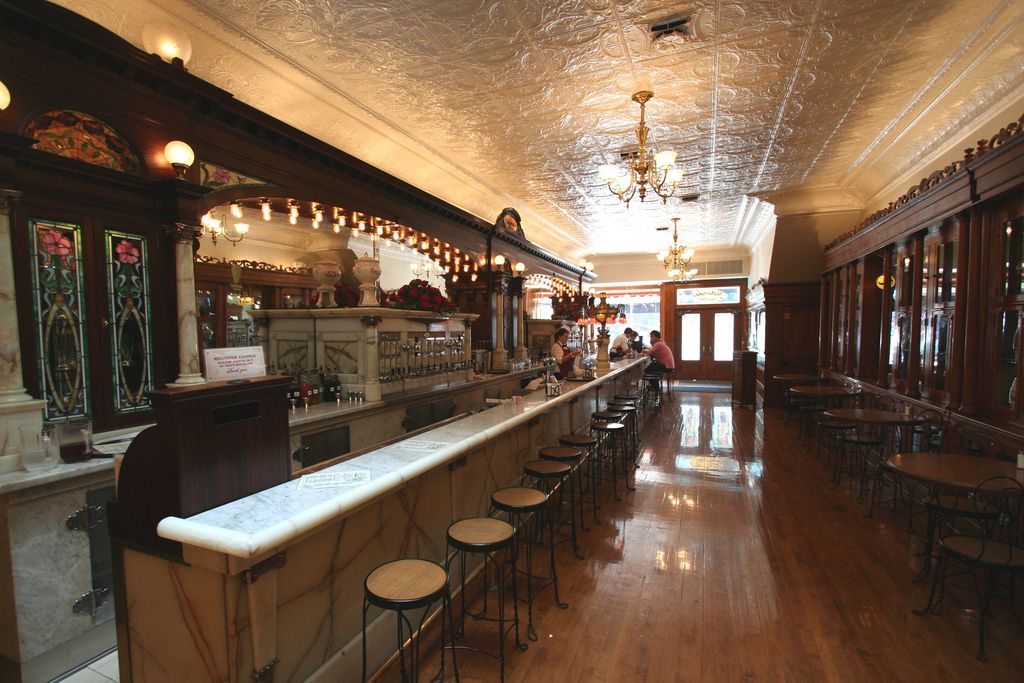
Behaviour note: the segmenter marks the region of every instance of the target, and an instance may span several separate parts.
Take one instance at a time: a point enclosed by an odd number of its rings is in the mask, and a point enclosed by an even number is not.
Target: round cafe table
[[[921,482],[929,487],[929,496],[934,501],[944,492],[954,492],[973,491],[987,480],[998,477],[1014,479],[1024,485],[1024,470],[1017,469],[1013,463],[983,457],[952,453],[910,452],[894,454],[887,461],[887,466],[903,477]],[[934,509],[930,509],[925,541],[924,564],[915,579],[916,583],[922,580],[929,574],[933,555],[934,539],[938,514]],[[993,486],[993,491],[999,487]]]
[[[856,396],[861,393],[859,389],[851,389],[846,387],[825,385],[802,385],[789,388],[789,392],[796,395],[820,399],[828,401]]]
[[[911,478],[940,489],[959,491],[973,491],[986,480],[997,477],[1006,477],[1015,479],[1024,486],[1024,470],[1018,470],[1013,463],[984,457],[950,453],[912,452],[908,453],[898,453],[890,457],[887,462],[890,468],[907,478]]]
[[[841,421],[865,424],[873,424],[888,427],[906,426],[919,424],[923,421],[916,417],[902,413],[873,409],[858,409],[838,408],[826,410],[825,416]]]
[[[819,376],[817,374],[805,373],[793,373],[780,373],[773,375],[773,379],[785,382],[816,382],[820,380]]]
[[[884,430],[891,428],[919,425],[924,421],[914,416],[903,413],[873,409],[858,409],[839,408],[827,410],[823,416],[844,422],[875,425],[880,427]],[[905,444],[908,440],[910,430],[903,430],[901,441]],[[902,444],[903,449],[909,447]]]

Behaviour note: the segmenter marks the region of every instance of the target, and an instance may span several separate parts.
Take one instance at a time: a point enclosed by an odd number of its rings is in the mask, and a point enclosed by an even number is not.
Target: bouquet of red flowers
[[[396,290],[389,293],[386,301],[391,307],[444,313],[451,312],[453,307],[450,301],[435,287],[424,280],[416,279]]]
[[[360,298],[360,294],[357,286],[346,280],[342,279],[336,283],[334,293],[335,307],[356,307]],[[311,295],[310,304],[315,307],[319,299],[319,292],[315,291]]]

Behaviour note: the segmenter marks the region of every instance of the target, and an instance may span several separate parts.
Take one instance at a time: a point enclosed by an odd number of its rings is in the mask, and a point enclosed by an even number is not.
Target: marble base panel
[[[263,643],[270,633],[276,643],[274,677],[276,683],[308,680],[346,683],[359,680],[361,671],[363,580],[375,567],[397,558],[416,557],[443,562],[447,552],[445,530],[455,520],[489,513],[491,492],[501,487],[520,484],[523,463],[536,457],[539,447],[555,444],[559,436],[570,431],[583,431],[599,401],[626,388],[626,374],[573,397],[495,434],[449,462],[409,477],[405,483],[337,517],[249,558],[185,544],[183,564],[129,550],[124,550],[125,604],[128,629],[118,646],[129,657],[131,681],[250,682],[253,672],[269,662],[253,660],[254,624]],[[367,644],[371,671],[378,670],[395,652],[393,614],[370,608]],[[260,606],[247,592],[256,590],[276,597],[276,606],[250,615],[250,605]],[[246,570],[283,553],[283,559],[248,583]],[[470,438],[472,427],[455,422],[442,428],[453,438]],[[287,501],[279,501],[277,514],[286,514]],[[237,529],[249,528],[241,519],[233,521]]]
[[[257,581],[277,581],[276,641],[278,662],[274,681],[303,681],[334,657],[340,669],[333,681],[357,681],[360,677],[363,580],[376,566],[401,557],[420,557],[443,563],[447,550],[444,532],[454,519],[488,514],[491,490],[519,483],[523,464],[534,457],[537,444],[531,443],[529,426],[524,425],[508,433],[502,442],[491,442],[467,455],[464,466],[431,470],[396,492],[310,535],[287,549],[284,566],[261,575]],[[213,569],[184,565],[125,549],[126,601],[130,623],[128,648],[133,681],[246,681],[253,670],[250,618],[244,592],[249,589],[239,574],[226,576]],[[394,616],[371,607],[370,665],[373,671],[394,654]],[[342,651],[355,654],[337,658]]]

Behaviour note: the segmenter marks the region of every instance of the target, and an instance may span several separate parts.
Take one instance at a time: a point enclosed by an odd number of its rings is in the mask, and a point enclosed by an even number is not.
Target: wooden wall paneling
[[[818,283],[767,283],[762,286],[765,315],[765,347],[764,351],[765,405],[769,407],[781,407],[784,402],[784,394],[787,384],[771,379],[777,374],[787,372],[812,373],[816,371],[815,361],[816,333],[819,328],[820,306],[820,291]]]
[[[922,317],[922,284],[924,253],[924,234],[917,234],[913,240],[913,248],[912,299],[912,307],[910,315],[910,337],[909,364],[907,376],[907,395],[915,398],[920,396],[921,359]]]
[[[864,258],[861,265],[862,277],[860,292],[859,331],[858,346],[858,377],[873,380],[878,374],[880,348],[878,341],[881,337],[882,321],[881,314],[884,289],[879,289],[877,283],[883,272],[883,259],[881,254],[876,253]]]
[[[831,293],[831,274],[827,272],[822,274],[820,282],[821,289],[819,299],[819,332],[818,367],[824,367],[828,365],[829,351],[832,343],[830,312],[829,302]]]
[[[834,370],[839,370],[839,351],[842,341],[842,325],[838,315],[839,309],[839,298],[842,285],[842,269],[838,268],[832,271],[832,286],[830,308],[831,331],[830,336],[832,341],[831,346],[828,367]]]
[[[893,271],[893,249],[888,247],[883,250],[882,257],[882,276],[883,284],[878,321],[879,327],[878,359],[876,381],[881,386],[889,386],[891,327],[891,320],[893,311],[894,279],[891,275]]]

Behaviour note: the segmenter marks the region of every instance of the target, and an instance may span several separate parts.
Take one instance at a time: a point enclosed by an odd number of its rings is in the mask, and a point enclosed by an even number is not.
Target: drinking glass
[[[54,467],[57,463],[57,445],[55,437],[55,431],[51,425],[36,426],[32,425],[20,425],[19,432],[22,448],[21,453],[22,465],[26,471],[35,471],[48,469]]]
[[[91,458],[92,436],[92,424],[90,419],[71,419],[56,424],[57,441],[59,445],[60,457],[65,463],[81,462]]]

